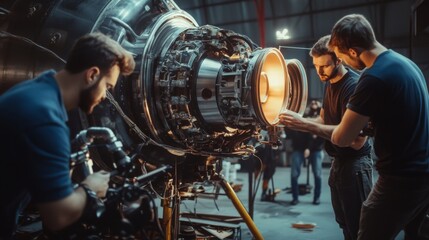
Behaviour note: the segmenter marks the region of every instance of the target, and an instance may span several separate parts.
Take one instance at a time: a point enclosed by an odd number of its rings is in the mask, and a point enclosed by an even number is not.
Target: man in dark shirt
[[[334,144],[343,147],[350,145],[370,120],[374,129],[374,141],[375,152],[378,157],[376,167],[379,173],[379,177],[367,200],[363,203],[359,233],[359,239],[393,239],[403,228],[405,232],[405,239],[428,239],[418,235],[418,228],[424,218],[429,207],[429,104],[428,89],[422,72],[411,60],[385,47],[377,41],[370,23],[362,15],[352,14],[340,19],[333,28],[329,47],[350,66],[360,70],[364,69],[354,93],[351,97],[342,121],[333,131],[331,139]]]
[[[82,183],[80,187],[73,189],[70,177],[69,163],[71,150],[69,130],[66,124],[67,118],[66,111],[79,107],[89,114],[97,104],[105,98],[107,90],[114,87],[120,73],[127,74],[132,72],[135,64],[132,56],[116,42],[102,34],[94,33],[80,38],[72,49],[64,69],[58,72],[52,70],[44,72],[36,78],[16,85],[0,96],[0,131],[2,135],[0,139],[1,164],[0,173],[0,187],[3,193],[0,199],[0,239],[12,239],[16,227],[19,215],[31,200],[38,209],[45,228],[50,231],[57,231],[65,228],[85,216],[91,189],[100,197],[104,196],[108,188],[109,174],[105,172],[99,172],[89,175]]]
[[[339,147],[333,144],[329,141],[325,141],[325,150],[332,158],[332,162],[329,179],[329,184],[331,191],[331,198],[336,220],[343,230],[344,239],[357,239],[361,206],[371,190],[372,184],[372,171],[371,146],[367,141],[367,137],[358,137],[353,144],[349,146]],[[323,106],[320,113],[320,117],[316,118],[303,118],[298,114],[288,110],[280,115],[280,120],[285,126],[299,131],[310,132],[328,140],[330,140],[332,132],[337,124],[339,124],[346,109],[346,105],[355,88],[359,76],[354,72],[344,67],[333,51],[328,50],[327,44],[330,38],[329,36],[323,36],[311,49],[310,54],[313,58],[313,63],[321,81],[326,82]]]

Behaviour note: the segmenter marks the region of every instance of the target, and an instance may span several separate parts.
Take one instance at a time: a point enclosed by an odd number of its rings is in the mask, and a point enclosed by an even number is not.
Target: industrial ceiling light
[[[289,30],[286,28],[285,27],[282,31],[278,30],[277,32],[276,30],[276,39],[279,40],[286,40],[291,38],[289,34],[288,36]]]

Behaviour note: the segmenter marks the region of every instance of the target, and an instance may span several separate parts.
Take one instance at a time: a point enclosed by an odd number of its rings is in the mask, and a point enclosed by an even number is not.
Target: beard
[[[79,108],[87,114],[91,114],[93,110],[93,109],[98,103],[95,94],[100,82],[100,78],[96,83],[83,90],[80,92],[79,101]]]
[[[361,60],[357,57],[355,58],[351,58],[350,65],[348,62],[347,65],[348,65],[354,69],[357,70],[361,71],[362,70],[366,67],[363,61]]]
[[[337,63],[336,66],[329,75],[320,75],[319,77],[322,81],[327,82],[325,81],[329,81],[337,76],[339,71],[339,66]]]
[[[328,75],[327,81],[328,81],[334,78],[338,75],[339,70],[339,66],[337,63],[336,66],[329,76]]]
[[[360,71],[366,68],[365,64],[359,59],[358,58],[356,65],[356,69]]]

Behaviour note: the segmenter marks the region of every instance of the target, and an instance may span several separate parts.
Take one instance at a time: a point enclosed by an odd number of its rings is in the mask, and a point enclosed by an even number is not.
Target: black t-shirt
[[[323,150],[323,148],[325,144],[325,139],[322,138],[317,136],[318,135],[311,135],[311,138],[309,146],[309,150],[312,151],[319,151]]]
[[[364,71],[356,88],[354,95],[350,98],[350,102],[347,107],[355,112],[369,117],[375,129],[374,142],[375,152],[379,159],[376,164],[377,169],[380,173],[391,174],[404,174],[429,173],[429,104],[428,89],[422,72],[412,61],[393,51],[389,50],[379,55],[373,65]]]
[[[311,135],[310,134],[306,132],[302,132],[285,128],[287,138],[292,140],[292,145],[293,151],[298,151],[302,152],[309,147],[311,139]]]
[[[359,76],[357,73],[347,68],[348,71],[341,80],[333,84],[327,82],[325,86],[325,91],[323,103],[324,115],[324,123],[327,125],[338,125],[341,121],[342,117],[345,112],[347,104],[355,89]],[[329,141],[325,141],[325,149],[327,153],[331,156],[341,158],[359,157],[360,156],[369,155],[371,150],[371,146],[367,141],[363,147],[359,151],[349,147],[339,147],[333,144]]]
[[[325,139],[316,135],[312,134],[310,134],[309,147],[308,147],[311,152],[315,151],[319,151],[323,150],[325,142]],[[320,115],[321,108],[313,109],[310,108],[308,113],[304,114],[304,117],[309,118],[318,118]]]

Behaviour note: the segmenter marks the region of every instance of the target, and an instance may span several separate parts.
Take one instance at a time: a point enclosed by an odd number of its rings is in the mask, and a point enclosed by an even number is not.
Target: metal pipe
[[[163,200],[163,224],[165,235],[165,240],[171,240],[171,236],[172,218],[172,209],[170,206],[171,202],[169,198],[167,198]]]
[[[250,216],[237,196],[234,191],[230,184],[222,177],[220,177],[220,184],[226,193],[227,195],[231,200],[234,206],[241,216],[256,240],[262,240],[264,239],[262,235],[258,229]]]

